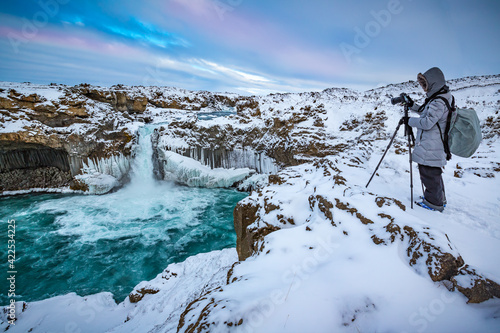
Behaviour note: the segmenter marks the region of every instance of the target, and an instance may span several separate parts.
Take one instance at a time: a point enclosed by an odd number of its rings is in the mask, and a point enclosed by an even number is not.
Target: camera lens
[[[400,96],[398,97],[391,98],[391,104],[393,105],[401,103],[404,101],[402,97]]]

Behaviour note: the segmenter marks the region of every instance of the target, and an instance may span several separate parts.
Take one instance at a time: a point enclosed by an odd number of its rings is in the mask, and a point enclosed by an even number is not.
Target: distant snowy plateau
[[[483,142],[472,158],[453,157],[443,173],[448,204],[443,214],[410,207],[410,169],[407,144],[401,129],[369,187],[365,187],[402,115],[402,106],[390,104],[390,97],[405,92],[422,104],[424,95],[416,82],[411,81],[362,92],[341,88],[296,94],[273,94],[265,96],[240,96],[228,93],[194,92],[175,88],[115,86],[107,88],[87,85],[71,86],[0,82],[0,193],[6,195],[38,191],[81,192],[96,196],[115,190],[129,181],[128,173],[138,145],[139,130],[145,123],[156,126],[151,136],[154,177],[196,187],[237,187],[250,193],[233,211],[237,248],[200,254],[170,265],[153,280],[139,283],[122,303],[116,304],[111,293],[82,296],[73,293],[35,302],[17,302],[18,318],[14,325],[8,324],[6,308],[0,316],[2,330],[13,332],[500,332],[500,135],[500,75],[461,78],[448,81],[458,106],[476,109],[482,125]],[[413,164],[415,200],[422,194],[417,169]]]

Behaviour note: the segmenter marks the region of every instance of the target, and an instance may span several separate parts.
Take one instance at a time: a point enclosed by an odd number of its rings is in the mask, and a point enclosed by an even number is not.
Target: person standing
[[[410,109],[415,112],[419,113],[420,117],[410,117],[408,120],[408,125],[417,129],[416,141],[412,156],[413,161],[417,162],[421,181],[425,189],[422,201],[416,203],[420,206],[428,209],[443,212],[446,202],[444,186],[442,175],[443,168],[447,162],[446,154],[444,148],[444,134],[449,110],[443,100],[437,96],[444,97],[451,105],[452,101],[452,96],[446,83],[443,72],[438,67],[433,67],[423,74],[419,73],[417,79],[420,85],[425,92],[427,97],[423,105],[413,104]]]

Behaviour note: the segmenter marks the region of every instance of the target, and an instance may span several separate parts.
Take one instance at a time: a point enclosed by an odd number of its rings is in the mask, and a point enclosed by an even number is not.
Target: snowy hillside
[[[483,141],[477,153],[470,159],[453,157],[443,173],[448,204],[443,214],[410,207],[408,150],[401,131],[368,189],[365,185],[380,158],[402,114],[402,107],[390,105],[390,97],[405,92],[420,103],[424,96],[416,82],[407,82],[363,92],[346,89],[328,89],[322,92],[245,97],[233,101],[237,113],[221,119],[204,120],[196,116],[184,117],[158,129],[153,140],[157,162],[175,175],[181,164],[183,176],[221,167],[250,168],[271,173],[266,184],[239,203],[234,212],[237,248],[197,255],[181,263],[170,265],[153,280],[139,283],[124,302],[115,305],[109,292],[84,297],[71,294],[20,306],[17,325],[8,326],[3,313],[1,326],[10,332],[79,330],[89,332],[499,332],[500,325],[500,193],[500,75],[451,80],[449,84],[459,107],[473,107],[482,122]],[[172,111],[148,108],[143,115],[159,121]],[[262,157],[251,165],[237,164],[248,153]],[[415,199],[421,194],[417,169],[413,166]]]

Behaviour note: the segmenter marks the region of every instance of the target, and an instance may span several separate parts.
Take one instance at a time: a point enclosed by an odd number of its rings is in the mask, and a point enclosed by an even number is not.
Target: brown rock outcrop
[[[115,126],[116,120],[104,121],[94,119],[102,115],[93,113],[96,108],[92,101],[88,104],[88,99],[81,95],[75,94],[66,88],[66,93],[61,93],[60,97],[49,101],[36,94],[24,95],[12,89],[8,93],[7,97],[0,97],[0,112],[7,120],[22,121],[26,124],[24,129],[10,132],[4,130],[0,135],[0,191],[26,190],[32,188],[49,188],[66,187],[73,184],[73,176],[79,173],[84,161],[90,158],[105,158],[118,153],[129,155],[132,136],[126,129],[117,130]],[[77,132],[73,132],[66,127],[76,123],[84,124]],[[112,111],[101,107],[103,114]],[[136,107],[142,107],[139,101]]]
[[[138,290],[135,290],[129,294],[129,299],[131,303],[136,303],[140,301],[144,298],[145,295],[150,294],[155,294],[159,292],[159,289],[153,288],[142,288]]]
[[[259,236],[254,230],[250,230],[247,228],[257,220],[257,212],[259,207],[251,203],[247,204],[237,204],[233,212],[234,220],[234,226],[237,237],[237,244],[236,244],[239,260],[244,260],[257,251],[256,246]],[[262,238],[263,231],[259,234]]]
[[[91,86],[83,84],[82,85],[71,88],[72,91],[93,100],[111,105],[116,111],[134,113],[143,113],[147,107],[148,99],[144,96],[134,96],[127,94],[127,92],[123,90],[124,87],[117,86],[117,87],[108,89],[97,89]]]
[[[143,115],[149,105],[188,110],[199,110],[205,107],[212,107],[218,109],[235,106],[236,96],[215,94],[207,92],[190,92],[175,88],[131,87],[118,85],[107,88],[96,87],[86,84],[70,87],[59,85],[42,86],[26,84],[6,84],[6,88],[0,88],[0,116],[8,122],[18,122],[14,127],[13,132],[1,131],[0,136],[0,151],[4,157],[0,168],[6,172],[14,171],[13,165],[9,164],[14,155],[19,157],[23,154],[34,157],[29,165],[31,171],[39,168],[54,167],[65,173],[67,168],[60,168],[60,163],[43,163],[35,165],[42,160],[35,150],[50,152],[54,149],[66,151],[64,158],[69,166],[69,172],[73,176],[79,173],[83,163],[89,158],[95,160],[119,154],[129,157],[133,133],[123,127],[125,123],[136,120],[147,120]],[[14,176],[10,174],[3,177],[3,188],[15,189]],[[45,173],[40,170],[32,172],[33,177],[28,177],[38,187],[44,187],[37,177]],[[67,186],[66,177],[61,177],[60,186]],[[55,181],[47,182],[47,187],[57,186]],[[30,93],[22,93],[15,90],[23,91],[27,86]],[[35,89],[40,89],[40,93],[31,93]],[[19,129],[19,124],[25,125],[24,129]],[[71,129],[72,124],[82,124]],[[221,148],[221,156],[226,152]],[[23,167],[25,174],[28,167]],[[30,152],[25,151],[29,148]]]
[[[377,245],[386,246],[397,241],[406,244],[406,253],[409,265],[421,273],[427,273],[431,280],[435,282],[445,282],[465,295],[470,303],[479,303],[495,297],[500,298],[500,285],[493,281],[481,275],[467,265],[449,240],[447,235],[434,234],[429,228],[425,227],[420,229],[397,222],[395,218],[382,212],[375,216],[361,214],[359,210],[343,198],[330,198],[326,195],[316,194],[316,188],[313,195],[303,199],[308,201],[308,205],[312,212],[317,211],[336,228],[341,228],[341,223],[336,218],[336,211],[347,212],[368,228],[372,234],[371,240]],[[239,203],[234,211],[234,223],[237,236],[237,248],[239,259],[243,260],[263,250],[264,237],[270,233],[280,229],[278,225],[264,222],[274,220],[267,215],[280,208],[274,201],[279,194],[275,186],[286,187],[288,181],[293,182],[295,176],[284,172],[269,177],[274,190],[261,189],[256,195]],[[319,160],[313,164],[318,168],[317,173],[322,172],[327,178],[329,183],[335,184],[335,179],[342,176],[340,170],[327,161]],[[364,193],[374,197],[372,209],[389,207],[405,211],[406,207],[396,199],[384,197],[378,197],[370,193]],[[377,227],[381,219],[389,221],[385,226]],[[348,187],[345,183],[339,182],[337,186]],[[306,189],[302,189],[301,193],[306,193]]]
[[[468,298],[468,303],[480,303],[495,297],[500,299],[500,285],[493,281],[478,274],[475,269],[470,268],[467,264],[460,269],[458,273],[451,277],[451,281],[456,288]],[[464,283],[461,278],[465,275],[467,283]]]

